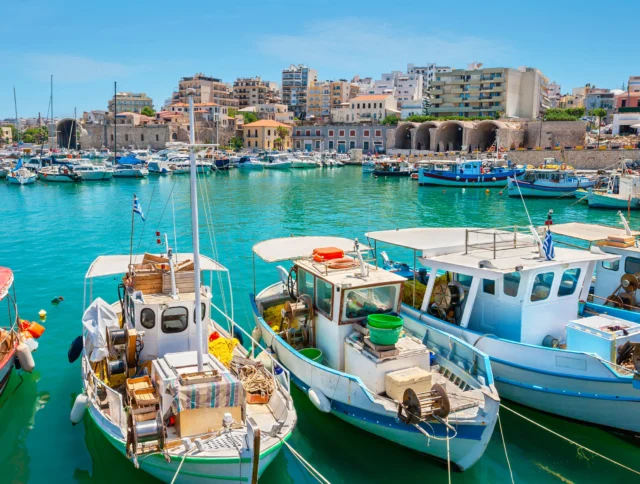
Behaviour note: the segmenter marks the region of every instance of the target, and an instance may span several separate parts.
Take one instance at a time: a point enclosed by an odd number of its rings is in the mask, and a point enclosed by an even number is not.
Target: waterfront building
[[[559,107],[560,100],[562,97],[561,90],[561,86],[555,82],[553,82],[548,85],[548,94],[550,105],[550,107],[555,108]]]
[[[213,102],[199,102],[194,104],[194,110],[202,120],[212,122],[219,122],[221,126],[227,127],[229,118],[228,113],[229,107],[219,105]],[[178,102],[172,104],[167,107],[167,111],[179,114],[188,119],[189,104]]]
[[[305,125],[293,127],[293,149],[307,151],[317,151],[334,150],[340,153],[346,153],[352,149],[361,149],[363,153],[383,153],[387,148],[387,133],[396,129],[392,126],[375,124],[371,125],[354,124],[332,125]]]
[[[629,90],[629,91],[618,94],[615,99],[616,107],[620,112],[620,109],[636,108],[640,108],[640,91],[633,91]]]
[[[294,112],[294,115],[300,119],[304,119],[307,114],[307,96],[309,88],[317,82],[317,71],[304,65],[292,65],[288,68],[282,70],[282,102],[289,106],[290,111]]]
[[[427,97],[429,91],[429,87],[431,83],[434,79],[437,73],[445,72],[449,72],[452,70],[451,67],[445,66],[438,66],[434,63],[428,63],[422,66],[417,66],[411,63],[407,65],[407,74],[421,74],[423,79],[423,97]]]
[[[335,81],[328,81],[316,83],[309,88],[307,112],[308,117],[321,118],[328,119],[333,108],[339,108],[342,104],[359,95],[360,89],[360,85],[343,80]]]
[[[377,94],[371,95],[358,96],[343,104],[339,108],[331,109],[331,120],[335,123],[359,123],[364,122],[371,123],[375,123],[379,122],[388,116],[400,116],[400,112],[397,107],[397,101],[392,94]]]
[[[374,82],[372,77],[361,78],[357,74],[352,78],[351,83],[359,87],[358,95],[364,95],[369,93],[369,90],[373,88]]]
[[[368,90],[368,94],[392,94],[399,103],[410,101],[422,100],[424,90],[422,73],[403,73],[400,71],[393,71],[389,73],[382,74],[381,79],[374,82],[373,87]]]
[[[584,100],[584,105],[587,116],[592,110],[601,108],[607,110],[607,116],[602,121],[608,124],[610,122],[616,106],[615,93],[609,89],[593,88],[588,90]]]
[[[117,112],[127,112],[140,113],[145,106],[153,109],[153,100],[144,93],[118,92],[114,98],[109,99],[108,104],[108,112],[114,112],[114,101]]]
[[[251,77],[237,78],[233,85],[233,95],[238,101],[238,108],[243,108],[260,104],[274,103],[279,101],[277,89],[275,83],[263,80],[259,77]]]
[[[11,143],[13,142],[12,131],[11,127],[9,126],[1,126],[0,129],[0,142],[5,143]]]
[[[548,80],[538,69],[525,67],[516,69],[498,67],[494,68],[481,68],[468,70],[456,69],[449,72],[437,73],[434,81],[432,90],[430,114],[441,117],[448,116],[475,117],[481,116],[495,117],[499,114],[505,117],[528,118],[539,118],[550,106],[548,95]]]
[[[612,133],[614,136],[621,135],[640,135],[640,129],[631,127],[633,126],[640,125],[640,107],[635,108],[620,108],[618,112],[613,115],[612,128]]]
[[[171,104],[180,103],[188,104],[189,100],[189,96],[193,96],[194,103],[215,103],[219,105],[237,109],[239,104],[238,100],[234,98],[233,92],[231,87],[220,79],[207,76],[201,73],[198,73],[193,76],[188,77],[184,77],[180,80],[178,89],[173,94],[171,100]]]
[[[275,150],[273,149],[287,150],[291,148],[291,126],[286,124],[271,120],[260,120],[255,122],[246,124],[242,126],[244,146],[246,148],[261,150]],[[287,135],[283,137],[279,135],[278,128],[283,128],[287,130]],[[282,140],[280,145],[275,141]]]

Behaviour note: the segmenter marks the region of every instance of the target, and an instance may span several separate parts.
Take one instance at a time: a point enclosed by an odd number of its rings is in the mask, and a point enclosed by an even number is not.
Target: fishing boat
[[[377,176],[392,177],[409,177],[411,173],[412,169],[411,165],[406,161],[398,159],[389,159],[391,158],[379,161],[375,164],[373,174]]]
[[[509,164],[505,166],[492,166],[487,164],[482,160],[467,160],[463,158],[454,161],[448,160],[435,160],[425,163],[419,169],[419,185],[429,185],[459,187],[506,187],[509,178],[522,178],[526,169],[513,167]]]
[[[622,210],[640,209],[640,176],[630,173],[623,163],[622,171],[613,173],[609,178],[606,190],[602,191],[598,190],[590,190],[586,196],[589,208],[617,209]]]
[[[634,433],[640,432],[640,368],[629,359],[629,348],[640,342],[640,324],[616,316],[613,311],[608,314],[595,313],[579,302],[588,299],[592,275],[597,265],[615,263],[620,256],[606,253],[593,246],[590,251],[553,247],[550,232],[545,235],[545,244],[535,229],[512,227],[505,229],[419,228],[367,233],[369,240],[413,250],[415,262],[428,269],[427,278],[421,282],[416,277],[403,301],[401,312],[408,327],[420,335],[437,329],[459,337],[490,357],[497,388],[501,397],[555,415]]]
[[[34,184],[37,179],[37,175],[33,172],[24,167],[17,167],[7,174],[6,180],[10,184],[25,185]],[[20,161],[17,166],[21,164]]]
[[[267,154],[263,161],[265,169],[278,170],[287,170],[291,168],[292,162],[283,155],[275,154]]]
[[[577,191],[591,188],[595,186],[597,180],[577,175],[574,171],[562,170],[540,169],[527,170],[527,171],[521,179],[510,179],[508,183],[508,195],[511,197],[529,197],[546,198],[571,197],[576,196]]]
[[[83,181],[104,181],[113,179],[114,171],[112,167],[108,167],[104,164],[96,164],[81,159],[79,160],[74,160],[73,167],[73,171],[81,177]]]
[[[499,399],[494,386],[488,357],[470,345],[437,329],[423,331],[419,338],[405,326],[400,338],[402,319],[396,316],[405,279],[366,262],[357,241],[338,237],[288,237],[260,242],[253,247],[254,255],[269,263],[292,261],[291,270],[278,265],[279,280],[251,297],[256,328],[255,332],[273,352],[278,362],[290,371],[293,380],[320,412],[329,413],[361,429],[408,448],[444,461],[449,457],[452,464],[463,470],[472,466],[482,455],[490,439],[498,415]],[[384,329],[387,323],[394,329]]]
[[[241,328],[213,304],[211,288],[201,284],[201,273],[229,273],[219,262],[199,254],[196,165],[193,150],[191,160],[191,203],[193,254],[173,254],[165,237],[166,252],[159,255],[100,256],[92,263],[85,277],[91,295],[93,278],[124,275],[112,305],[97,297],[84,312],[80,351],[74,352],[74,358],[82,357],[83,393],[76,398],[71,414],[72,422],[79,422],[86,412],[110,444],[142,470],[164,482],[255,483],[293,432],[297,418],[288,389],[288,373],[267,356],[270,369],[265,368],[240,344],[233,344],[232,338]],[[213,308],[222,314],[226,327],[211,318]],[[190,98],[190,117],[193,124],[193,102]],[[142,211],[134,197],[134,210]]]
[[[37,172],[38,179],[48,182],[61,182],[65,183],[82,181],[83,179],[79,174],[74,172],[72,168],[61,165],[50,165],[44,167]]]
[[[251,156],[242,156],[239,160],[237,164],[237,168],[245,170],[264,170],[264,163],[260,161],[255,157]]]
[[[376,161],[373,159],[368,159],[363,162],[362,166],[362,170],[363,174],[369,173],[373,173],[375,169],[376,165]]]
[[[13,273],[10,268],[0,267],[0,302],[7,301],[7,312],[2,312],[3,316],[0,316],[0,396],[3,394],[17,361],[18,368],[30,373],[35,368],[35,364],[32,353],[38,348],[38,339],[44,331],[43,327],[37,323],[32,323],[20,319],[17,305]]]

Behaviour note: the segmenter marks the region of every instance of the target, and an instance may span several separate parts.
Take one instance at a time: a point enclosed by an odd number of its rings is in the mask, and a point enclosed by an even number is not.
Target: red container
[[[322,262],[330,260],[339,259],[344,257],[344,251],[338,248],[334,247],[326,247],[324,248],[320,248],[314,249],[313,254],[313,258],[318,262]]]

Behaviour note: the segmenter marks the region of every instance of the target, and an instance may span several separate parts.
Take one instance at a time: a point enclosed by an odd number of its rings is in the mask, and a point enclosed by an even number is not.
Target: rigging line
[[[176,183],[177,183],[177,179],[175,179],[172,187],[164,207],[161,215],[156,225],[155,231],[153,232],[157,232],[160,227],[160,225],[166,211],[170,198],[172,195],[174,191]],[[147,248],[147,253],[150,250],[153,242],[150,242]]]
[[[640,471],[636,470],[616,461],[584,446],[584,445],[578,443],[561,434],[554,431],[531,419],[523,415],[501,403],[500,402],[500,406],[529,422],[568,442],[577,447],[585,450],[607,461],[631,472],[635,474],[640,475]]]
[[[509,458],[507,451],[505,439],[504,434],[501,423],[500,416],[498,413],[498,421],[501,437],[504,450],[507,463],[510,474],[512,484],[514,484],[514,479],[512,470]]]
[[[289,449],[294,456],[298,459],[309,469],[314,472],[311,472],[312,476],[316,478],[320,482],[326,484],[330,484],[330,481],[328,480],[316,469],[307,461],[286,441],[281,438],[282,443]]]
[[[142,241],[146,226],[146,220],[143,224],[141,233],[140,234],[137,247],[136,248],[136,257],[133,262],[137,262],[137,256],[139,255],[139,251]],[[151,205],[157,188],[158,182],[158,180],[156,180],[149,202],[147,214],[148,216],[151,212]]]

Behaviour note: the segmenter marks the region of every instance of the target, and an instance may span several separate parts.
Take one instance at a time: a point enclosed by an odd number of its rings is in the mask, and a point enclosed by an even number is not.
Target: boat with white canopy
[[[458,337],[489,355],[501,397],[553,414],[632,432],[640,432],[640,370],[633,355],[640,342],[640,324],[608,314],[591,311],[583,302],[588,299],[591,277],[597,265],[618,263],[619,255],[604,252],[594,245],[589,251],[556,247],[553,254],[542,253],[539,233],[512,227],[503,229],[442,228],[419,228],[373,232],[366,236],[376,244],[382,243],[413,250],[415,275],[418,263],[429,269],[425,279],[414,278],[411,289],[403,301],[401,313],[410,328],[420,335],[435,328]]]
[[[319,411],[329,413],[359,428],[418,452],[452,463],[461,470],[468,469],[483,455],[497,419],[499,401],[487,356],[463,341],[436,329],[421,332],[419,337],[405,325],[397,315],[405,279],[366,262],[361,252],[370,250],[351,239],[336,237],[292,237],[267,240],[253,246],[253,255],[269,263],[291,261],[291,270],[278,265],[279,280],[251,296],[256,328],[256,339],[260,335],[282,365],[290,371],[294,382],[308,397]]]

